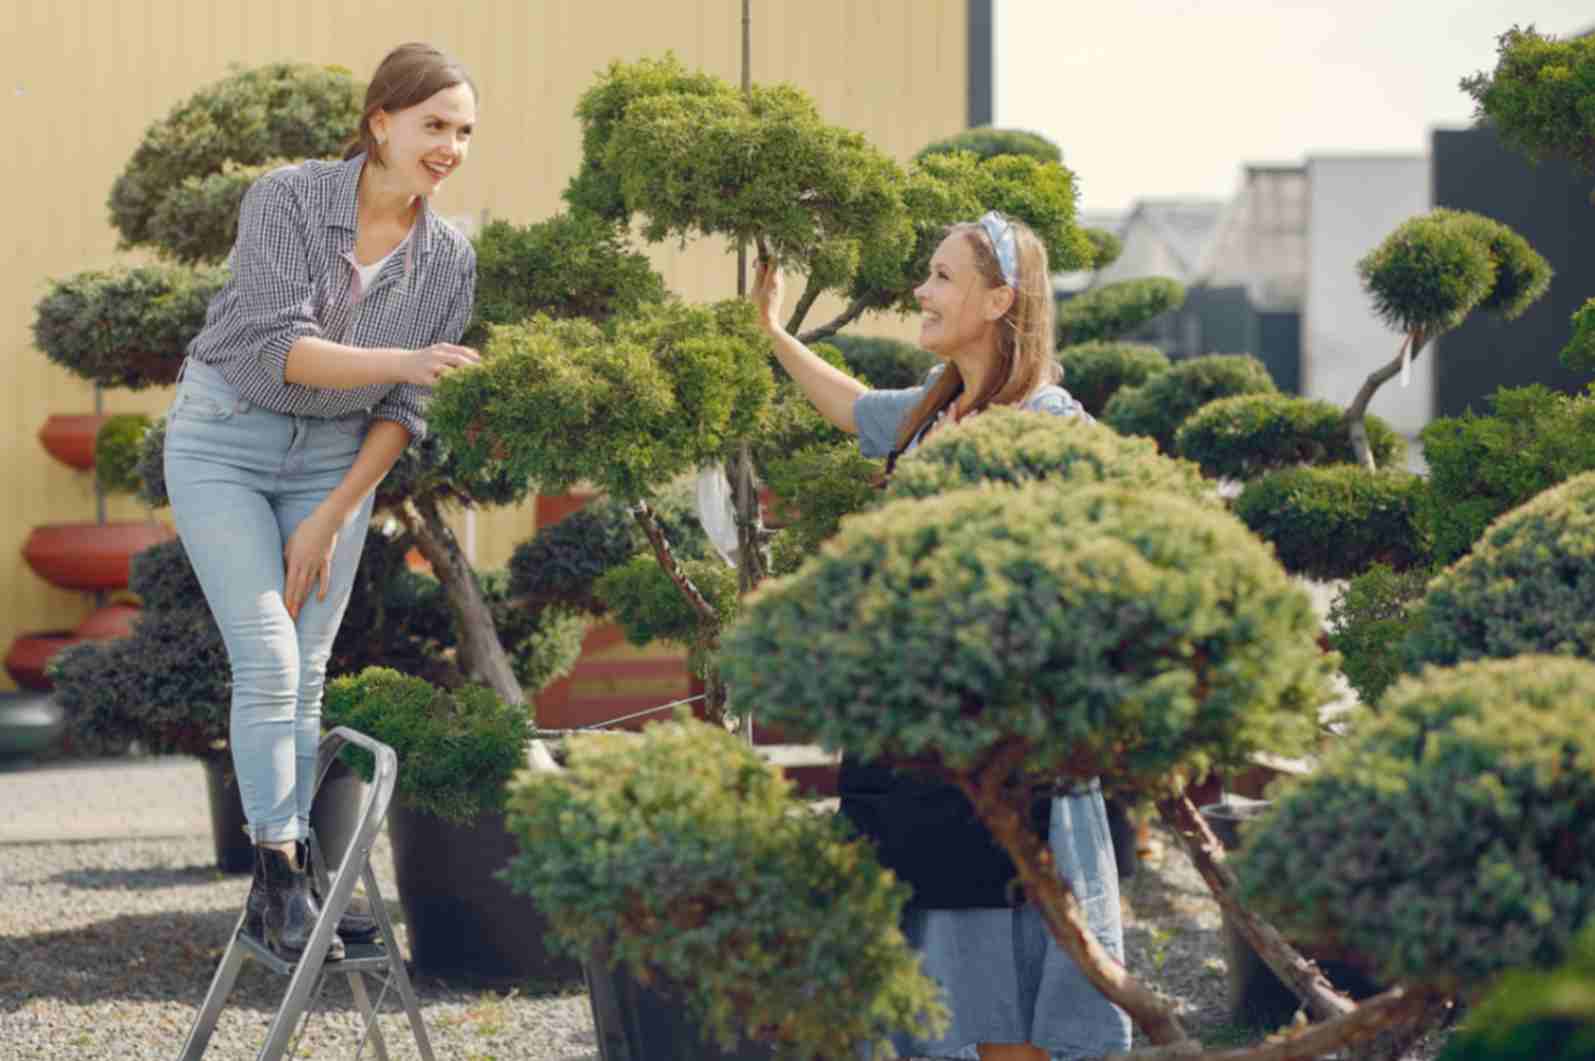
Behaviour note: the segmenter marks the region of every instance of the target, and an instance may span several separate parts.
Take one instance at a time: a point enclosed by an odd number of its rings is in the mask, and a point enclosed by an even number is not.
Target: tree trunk
[[[443,520],[435,502],[428,499],[405,501],[399,512],[423,557],[429,562],[442,587],[461,634],[456,651],[458,668],[468,679],[487,685],[504,702],[517,705],[525,704],[525,697],[500,640],[492,614],[473,571],[452,531]]]
[[[1415,361],[1428,338],[1420,328],[1409,334],[1396,358],[1369,375],[1346,410],[1344,417],[1358,463],[1371,472],[1377,469],[1366,432],[1365,419],[1368,407],[1376,391],[1386,382],[1400,371],[1404,353],[1410,347],[1410,360]]]
[[[1356,1004],[1336,990],[1315,966],[1291,946],[1272,925],[1240,904],[1235,894],[1236,879],[1225,863],[1224,848],[1188,797],[1183,794],[1176,798],[1160,801],[1158,805],[1160,816],[1180,838],[1191,860],[1230,921],[1268,966],[1303,1002],[1309,1014],[1318,1021],[1346,1015],[1356,1009]]]

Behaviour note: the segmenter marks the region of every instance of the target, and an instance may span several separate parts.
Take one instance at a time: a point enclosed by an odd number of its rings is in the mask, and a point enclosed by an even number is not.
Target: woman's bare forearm
[[[368,386],[388,385],[400,382],[401,356],[408,352],[393,348],[363,348],[345,345],[317,337],[306,336],[298,339],[289,350],[284,371],[285,382],[327,389],[355,389]]]
[[[837,428],[850,434],[858,433],[853,411],[857,398],[868,390],[863,383],[827,362],[783,329],[771,332],[776,357],[821,415]]]
[[[340,482],[321,504],[337,515],[339,525],[359,507],[366,497],[385,477],[410,443],[411,435],[407,428],[392,420],[374,419],[369,426],[366,437],[355,460]]]

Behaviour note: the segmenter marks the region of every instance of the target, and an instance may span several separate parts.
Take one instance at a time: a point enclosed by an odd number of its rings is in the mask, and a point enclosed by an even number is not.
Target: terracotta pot
[[[85,523],[45,525],[35,529],[23,547],[23,556],[38,575],[59,588],[81,590],[114,590],[128,587],[130,558],[144,549],[175,537],[170,527],[157,521],[125,521],[103,524]]]
[[[84,639],[116,639],[131,636],[133,622],[141,612],[140,608],[127,604],[112,604],[101,608],[89,615],[74,631],[76,637]]]
[[[47,418],[38,435],[43,448],[53,457],[72,468],[86,470],[93,468],[95,443],[100,427],[109,419],[109,415],[79,414],[53,414]]]
[[[62,649],[81,640],[68,631],[49,631],[20,635],[13,643],[4,660],[5,670],[17,685],[27,690],[48,691],[53,685],[45,674],[45,667],[53,656]]]

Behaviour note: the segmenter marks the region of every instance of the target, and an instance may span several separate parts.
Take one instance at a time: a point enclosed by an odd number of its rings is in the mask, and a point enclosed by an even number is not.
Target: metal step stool
[[[363,802],[356,832],[333,879],[329,880],[315,833],[309,838],[319,891],[326,899],[306,950],[297,962],[285,961],[243,930],[245,915],[241,915],[178,1061],[197,1061],[202,1057],[245,958],[254,958],[290,980],[286,994],[273,1019],[256,1061],[277,1061],[286,1056],[295,1030],[316,997],[325,974],[346,974],[366,1026],[354,1056],[361,1057],[368,1039],[378,1061],[388,1061],[377,1015],[388,988],[396,988],[423,1060],[435,1061],[393,927],[368,858],[392,798],[396,782],[397,758],[392,748],[346,727],[338,727],[323,737],[318,750],[317,789],[334,759],[346,743],[363,748],[375,758],[375,775]],[[379,943],[347,946],[343,961],[325,961],[338,921],[351,902],[357,879],[364,882],[366,896],[379,929]],[[373,1007],[364,980],[368,973],[383,986]]]

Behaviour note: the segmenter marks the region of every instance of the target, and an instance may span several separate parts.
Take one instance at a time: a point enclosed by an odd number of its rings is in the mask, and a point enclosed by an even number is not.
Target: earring
[[[386,136],[379,136],[375,139],[378,146],[385,146],[386,142]]]

